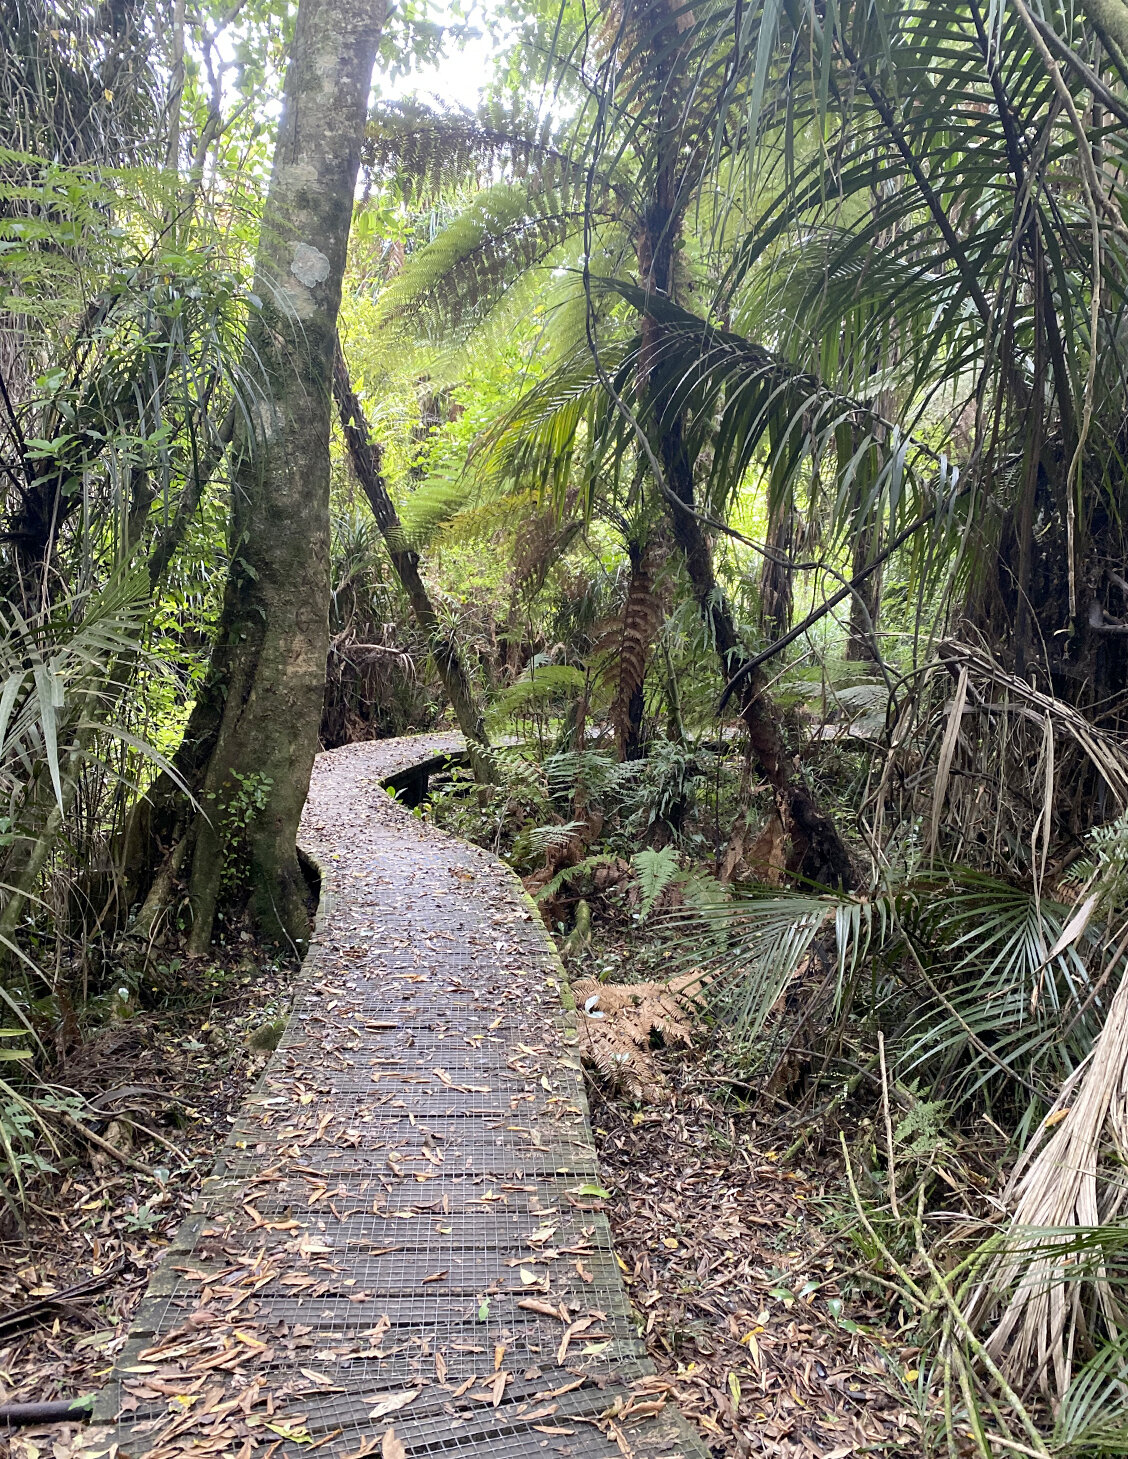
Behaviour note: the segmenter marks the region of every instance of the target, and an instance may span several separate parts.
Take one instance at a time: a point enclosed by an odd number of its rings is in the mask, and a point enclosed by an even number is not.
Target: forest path
[[[513,873],[488,853],[433,829],[386,795],[381,782],[462,744],[451,734],[352,745],[317,758],[300,840],[323,867],[323,892],[314,942],[297,981],[287,1031],[233,1129],[196,1206],[155,1271],[89,1434],[91,1454],[118,1443],[120,1456],[218,1455],[262,1459],[317,1452],[329,1459],[439,1455],[581,1459],[699,1459],[707,1450],[663,1396],[632,1320],[605,1216],[592,1206],[598,1171],[562,969],[537,913]]]

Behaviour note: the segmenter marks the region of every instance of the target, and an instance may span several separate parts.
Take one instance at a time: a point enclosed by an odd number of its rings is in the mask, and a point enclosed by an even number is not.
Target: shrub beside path
[[[605,1217],[566,984],[541,921],[512,873],[484,851],[438,832],[392,800],[381,787],[385,778],[461,744],[457,736],[419,736],[347,747],[318,757],[303,823],[302,843],[324,870],[315,941],[298,978],[287,1031],[233,1129],[198,1204],[156,1269],[88,1435],[89,1453],[266,1459],[316,1452],[328,1459],[435,1455],[562,1459],[703,1459],[706,1451],[654,1377],[626,1298]]]

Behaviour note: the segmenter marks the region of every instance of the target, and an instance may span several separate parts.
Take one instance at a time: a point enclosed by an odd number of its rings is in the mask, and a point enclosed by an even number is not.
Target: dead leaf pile
[[[885,1325],[887,1313],[880,1302],[864,1299],[842,1275],[852,1262],[826,1235],[817,1201],[823,1193],[822,1177],[782,1166],[749,1117],[741,1124],[699,1094],[686,1093],[645,1114],[610,1101],[593,1111],[603,1179],[616,1193],[608,1208],[618,1259],[650,1353],[673,1399],[700,1427],[715,1456],[841,1459],[856,1453],[920,1454],[921,1433],[897,1380],[912,1368],[913,1351],[900,1346]]]

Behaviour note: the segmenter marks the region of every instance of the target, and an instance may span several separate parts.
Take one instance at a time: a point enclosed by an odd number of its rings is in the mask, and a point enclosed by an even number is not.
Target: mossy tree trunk
[[[233,451],[233,502],[229,530],[230,567],[219,629],[206,681],[178,761],[202,807],[188,833],[191,849],[189,950],[201,954],[210,942],[220,891],[245,898],[255,928],[269,939],[303,952],[309,937],[308,889],[298,863],[295,836],[317,747],[328,641],[329,557],[329,441],[336,324],[373,65],[385,0],[300,0],[256,264],[256,294],[261,302],[248,327],[247,373],[260,389],[248,419],[239,421]]]

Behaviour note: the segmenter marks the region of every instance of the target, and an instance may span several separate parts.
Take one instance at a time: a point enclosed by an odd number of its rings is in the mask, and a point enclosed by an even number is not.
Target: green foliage
[[[1103,1020],[1093,997],[1093,964],[1115,944],[1115,922],[1094,917],[1078,930],[1071,906],[964,867],[926,869],[911,865],[887,869],[883,881],[863,896],[814,891],[744,892],[719,906],[674,915],[671,928],[687,919],[708,929],[718,949],[706,964],[713,972],[709,997],[746,1034],[762,1032],[785,990],[792,989],[809,1016],[843,1029],[852,1019],[875,1020],[886,1029],[891,1065],[901,1079],[943,1083],[950,1108],[965,1108],[986,1090],[997,1108],[1008,1107],[1019,1142],[1032,1134],[1062,1081],[1086,1058]],[[1123,973],[1123,948],[1110,970]]]
[[[548,663],[533,664],[511,685],[500,693],[491,705],[491,719],[499,724],[511,719],[524,719],[554,711],[559,712],[570,699],[582,692],[585,684],[585,677],[582,671],[569,665]]]
[[[6,803],[7,843],[37,832],[46,792],[62,812],[82,766],[113,740],[163,767],[164,761],[153,747],[132,734],[116,713],[137,660],[146,658],[140,647],[147,609],[145,578],[122,574],[101,591],[72,599],[47,612],[25,619],[14,605],[0,619],[0,791]]]
[[[1114,1339],[1099,1346],[1094,1354],[1078,1371],[1062,1401],[1054,1427],[1053,1438],[1056,1453],[1082,1459],[1110,1459],[1116,1455],[1128,1454],[1128,1387],[1123,1376],[1128,1369],[1128,1333],[1121,1331]]]
[[[223,793],[211,796],[222,840],[223,870],[223,886],[226,894],[230,896],[245,886],[249,870],[249,835],[257,819],[268,808],[273,779],[260,772],[231,771],[230,783]]]
[[[499,103],[486,104],[475,114],[456,107],[440,111],[413,100],[378,105],[371,117],[362,159],[375,180],[393,183],[408,202],[440,198],[465,188],[468,184],[481,186],[501,173],[513,179],[535,178],[543,184],[568,182],[578,186],[582,181],[582,166],[557,144],[551,117],[547,112],[540,120],[531,110],[516,111]]]
[[[410,256],[410,261],[389,285],[380,302],[383,320],[409,322],[416,331],[436,339],[451,331],[465,333],[484,320],[505,290],[532,267],[545,267],[581,222],[582,214],[574,201],[546,191],[531,198],[526,189],[500,184],[475,198],[434,240]]]
[[[670,845],[658,850],[645,848],[635,853],[632,862],[638,874],[641,897],[639,911],[640,919],[646,919],[664,890],[673,883],[679,874],[680,868],[677,850]]]
[[[641,761],[631,789],[624,802],[624,829],[630,834],[648,835],[657,827],[678,838],[704,780],[700,755],[693,747],[665,739],[657,739],[649,746],[646,758]]]
[[[83,1102],[73,1094],[30,1082],[21,1087],[0,1078],[0,1188],[9,1207],[14,1209],[24,1194],[29,1176],[56,1173],[59,1148],[55,1136],[54,1122],[60,1114],[76,1118],[83,1108]]]
[[[938,1100],[916,1099],[904,1117],[894,1125],[893,1136],[898,1153],[910,1159],[929,1161],[948,1144],[948,1125],[950,1109],[946,1101]]]
[[[613,864],[617,858],[607,853],[598,853],[583,858],[574,865],[564,867],[543,886],[536,894],[536,901],[546,901],[556,896],[568,885],[583,878],[601,866]]]

